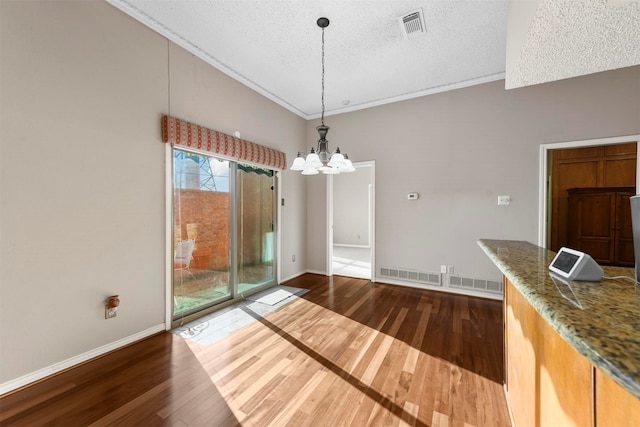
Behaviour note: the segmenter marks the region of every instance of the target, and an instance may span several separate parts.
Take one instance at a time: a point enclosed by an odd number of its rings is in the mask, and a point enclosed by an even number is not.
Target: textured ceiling
[[[514,88],[640,64],[640,0],[509,0],[509,47],[507,43],[507,0],[160,0],[106,0],[112,4],[227,74],[304,118],[318,118],[321,107],[321,31],[316,24],[317,17],[327,17],[332,22],[325,31],[326,49],[326,114],[331,115],[504,78],[507,62],[506,88]],[[399,18],[418,9],[422,9],[426,32],[410,39],[405,37]]]
[[[307,119],[319,116],[321,107],[321,31],[316,25],[317,18],[325,16],[332,22],[325,31],[326,53],[325,105],[327,115],[350,111],[456,88],[504,78],[507,17],[507,0],[270,0],[107,0],[112,4],[229,75],[295,113]],[[426,33],[410,38],[405,38],[398,18],[420,8],[424,13]]]
[[[640,0],[543,0],[538,2],[524,42],[519,48],[518,56],[507,72],[506,87],[513,88],[546,82],[640,64]]]

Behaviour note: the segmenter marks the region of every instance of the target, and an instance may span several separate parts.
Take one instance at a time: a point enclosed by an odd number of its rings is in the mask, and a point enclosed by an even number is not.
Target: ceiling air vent
[[[422,9],[417,10],[400,17],[399,18],[403,33],[406,38],[411,38],[419,35],[426,32],[423,16]]]

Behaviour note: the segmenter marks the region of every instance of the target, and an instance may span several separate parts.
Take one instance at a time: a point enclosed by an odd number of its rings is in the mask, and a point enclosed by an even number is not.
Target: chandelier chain
[[[321,122],[322,126],[324,126],[324,118],[325,104],[324,100],[325,84],[325,41],[324,37],[325,29],[326,28],[322,27],[322,92],[321,101],[322,105]]]
[[[316,23],[322,29],[321,42],[321,105],[321,125],[315,127],[319,137],[317,144],[317,149],[311,148],[309,154],[305,157],[303,153],[299,152],[290,169],[292,170],[301,171],[303,175],[316,175],[321,172],[324,174],[336,174],[356,171],[346,154],[343,155],[338,148],[333,152],[330,151],[328,142],[326,138],[329,128],[324,122],[325,102],[325,29],[330,23],[329,19],[325,17],[319,17]]]

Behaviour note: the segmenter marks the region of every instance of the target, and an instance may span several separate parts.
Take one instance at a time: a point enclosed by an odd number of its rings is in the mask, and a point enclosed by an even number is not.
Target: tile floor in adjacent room
[[[333,274],[336,275],[359,278],[371,279],[371,275],[370,248],[352,247],[340,246],[334,245],[333,250]]]

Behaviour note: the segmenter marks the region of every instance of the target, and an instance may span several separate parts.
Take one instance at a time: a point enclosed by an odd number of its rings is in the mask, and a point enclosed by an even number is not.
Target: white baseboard
[[[370,247],[370,245],[365,245],[347,244],[342,244],[334,243],[333,246],[337,247],[341,247],[358,248],[369,249]]]
[[[306,274],[306,271],[302,271],[302,272],[295,273],[295,274],[290,276],[286,278],[280,279],[279,283],[281,284],[298,277],[303,275]]]
[[[165,324],[160,324],[119,340],[105,345],[49,366],[10,381],[0,384],[0,396],[4,394],[62,371],[127,345],[155,334],[166,330]]]
[[[306,273],[308,273],[322,275],[326,276],[327,274],[327,272],[325,271],[307,270],[306,269]]]

